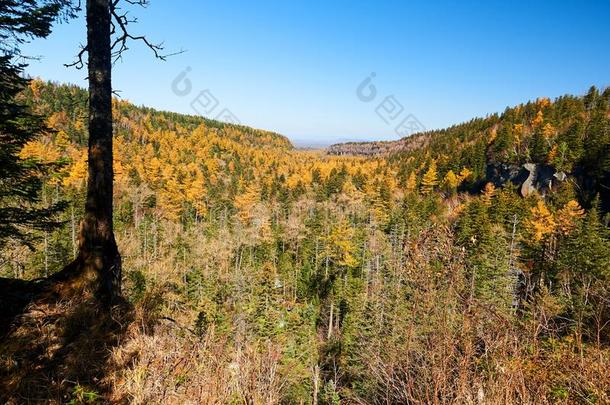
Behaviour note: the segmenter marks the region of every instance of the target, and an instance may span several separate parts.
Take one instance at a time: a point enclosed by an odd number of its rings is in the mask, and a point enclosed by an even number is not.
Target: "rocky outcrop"
[[[531,194],[535,191],[537,191],[536,184],[537,168],[537,164],[532,163],[528,163],[523,165],[523,169],[527,172],[527,177],[521,186],[520,191],[523,197],[527,196]]]
[[[532,163],[527,163],[521,166],[504,164],[493,163],[487,165],[486,182],[491,182],[498,187],[510,182],[518,186],[522,196],[527,196],[535,192],[545,195],[555,187],[569,178],[565,172],[558,172],[551,166]]]

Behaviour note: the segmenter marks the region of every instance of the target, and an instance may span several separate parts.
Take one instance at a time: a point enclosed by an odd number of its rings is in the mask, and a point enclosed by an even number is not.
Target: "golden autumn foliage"
[[[460,171],[458,178],[459,184],[460,184],[469,179],[472,175],[472,171],[469,169],[465,167]]]
[[[518,148],[520,148],[524,137],[524,125],[519,123],[520,124],[514,124],[513,129],[513,133],[515,138],[515,142]]]
[[[356,267],[358,262],[355,256],[356,247],[353,241],[354,239],[354,230],[348,221],[344,218],[337,224],[333,228],[327,239],[327,243],[328,253],[332,259],[337,265],[345,267]]]
[[[443,185],[447,192],[451,193],[455,192],[459,184],[460,183],[459,178],[452,170],[449,170],[445,176],[443,180]]]
[[[436,162],[435,160],[432,160],[429,166],[422,179],[421,186],[421,190],[423,194],[430,194],[439,183]]]
[[[27,143],[21,151],[19,157],[23,159],[32,159],[37,161],[41,163],[52,163],[58,161],[61,156],[61,154],[57,147],[53,143],[49,142],[36,141],[32,141]]]
[[[124,260],[124,293],[136,309],[136,321],[112,353],[108,388],[119,403],[127,398],[144,403],[248,403],[344,403],[406,403],[445,399],[454,402],[509,403],[546,403],[565,387],[570,396],[590,386],[592,399],[605,398],[609,384],[598,376],[610,359],[608,349],[571,337],[608,331],[595,317],[577,326],[571,304],[582,290],[588,303],[600,296],[598,307],[588,304],[582,307],[594,316],[607,308],[607,280],[598,277],[606,271],[610,251],[603,257],[607,237],[590,218],[563,184],[546,192],[547,204],[534,195],[522,199],[511,185],[486,184],[479,196],[471,193],[487,180],[490,151],[484,140],[462,132],[452,145],[439,144],[405,158],[330,156],[321,151],[295,150],[283,137],[263,131],[131,106],[128,102],[115,100],[114,166],[117,237]],[[87,170],[85,124],[57,113],[51,120],[57,130],[24,147],[22,157],[51,162],[56,158],[68,163],[58,169],[51,194],[77,202],[83,197]],[[542,99],[514,120],[526,123],[484,128],[482,134],[503,142],[507,160],[519,154],[510,131],[528,147],[532,134],[541,135],[551,125],[544,122],[534,132],[529,124],[536,110],[544,111],[560,129],[564,127]],[[71,242],[70,222],[75,235],[79,211],[66,212],[67,227],[44,242],[45,258],[60,257]],[[452,153],[457,143],[467,145],[478,159]],[[596,290],[582,289],[581,280],[597,282]],[[549,159],[559,152],[548,137]],[[478,347],[491,349],[481,358]],[[415,345],[403,344],[411,336]],[[526,277],[512,278],[517,271]]]
[[[556,134],[556,130],[552,124],[548,123],[546,123],[543,128],[542,130],[543,136],[547,139],[549,139],[555,136]]]
[[[547,97],[540,97],[536,100],[536,104],[542,109],[550,106],[551,104],[551,100]]]
[[[413,191],[416,189],[417,185],[417,178],[415,172],[411,172],[407,180],[406,185],[406,190],[409,191]]]
[[[34,99],[37,100],[40,98],[41,93],[41,89],[45,86],[45,82],[39,79],[33,79],[30,83],[30,88],[32,92]]]
[[[544,116],[542,111],[540,110],[539,110],[536,115],[536,116],[532,122],[532,126],[535,128],[540,127],[544,122]]]
[[[251,184],[245,188],[242,193],[235,197],[235,206],[238,211],[238,216],[241,221],[246,224],[252,220],[253,216],[253,210],[257,203],[260,202],[260,198],[261,190],[259,186],[255,184]]]
[[[536,206],[531,209],[531,219],[528,220],[527,225],[535,241],[541,241],[546,236],[554,232],[557,224],[553,215],[548,209],[543,201],[539,200]]]
[[[481,198],[484,204],[488,206],[491,206],[493,198],[495,194],[496,190],[496,188],[493,183],[489,182],[485,185],[485,186],[483,190]]]
[[[62,184],[69,189],[81,189],[84,187],[87,176],[88,171],[87,162],[87,153],[85,149],[80,151],[74,151],[71,157],[72,163],[67,170],[66,174],[62,181]]]
[[[585,211],[576,200],[570,200],[558,211],[556,216],[557,220],[557,226],[563,235],[568,235],[575,227],[577,221],[585,215]]]

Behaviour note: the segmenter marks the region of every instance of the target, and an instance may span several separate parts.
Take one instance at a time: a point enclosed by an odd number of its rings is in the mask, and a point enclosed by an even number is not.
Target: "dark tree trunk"
[[[110,0],[87,0],[87,36],[88,58],[89,103],[88,183],[85,213],[80,232],[79,261],[81,265],[96,272],[99,280],[99,295],[104,303],[113,303],[121,292],[121,260],[113,231],[113,152],[112,99],[111,72],[112,68],[111,51],[111,23]]]

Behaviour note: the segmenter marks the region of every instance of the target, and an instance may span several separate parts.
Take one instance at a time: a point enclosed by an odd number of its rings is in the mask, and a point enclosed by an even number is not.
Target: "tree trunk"
[[[88,57],[89,103],[88,183],[84,218],[81,225],[79,255],[80,264],[96,272],[99,280],[99,299],[108,304],[114,302],[121,292],[121,260],[113,231],[113,148],[111,68],[112,69],[110,36],[111,25],[110,0],[87,0],[87,35]]]

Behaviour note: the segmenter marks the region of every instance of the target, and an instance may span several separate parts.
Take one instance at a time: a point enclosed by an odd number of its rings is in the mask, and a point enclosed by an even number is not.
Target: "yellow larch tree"
[[[355,231],[346,218],[342,218],[333,228],[328,238],[327,245],[330,249],[330,255],[335,264],[339,266],[352,268],[357,266],[358,262],[356,256],[356,252],[357,248],[354,242]]]
[[[484,187],[481,198],[484,204],[488,206],[491,206],[496,190],[496,188],[493,183],[489,182],[484,186]]]
[[[459,185],[460,184],[469,179],[472,175],[472,171],[466,167],[463,167],[458,176]]]
[[[536,115],[532,122],[532,127],[536,128],[541,126],[544,122],[544,118],[543,113],[541,110],[539,110]]]
[[[539,97],[536,101],[537,104],[541,109],[550,106],[551,102],[549,98],[547,97]]]
[[[88,173],[87,162],[88,157],[86,149],[82,149],[82,150],[74,152],[71,157],[72,162],[67,169],[67,173],[62,182],[63,186],[76,190],[82,189]]]
[[[53,144],[49,142],[44,142],[36,140],[27,143],[20,152],[19,157],[23,159],[32,159],[44,164],[56,162],[61,158],[61,154],[57,147]]]
[[[513,128],[513,132],[517,149],[518,150],[522,149],[521,148],[524,134],[524,125],[520,123],[519,124],[515,124]]]
[[[576,200],[569,200],[557,213],[557,226],[563,235],[568,235],[576,226],[577,220],[585,216],[585,211]]]
[[[548,123],[546,123],[543,128],[542,131],[542,132],[544,136],[547,140],[555,136],[556,134],[556,130],[552,124]]]
[[[379,197],[381,196],[376,196],[373,200],[370,210],[371,218],[375,224],[382,226],[386,225],[390,219],[389,210],[386,203]]]
[[[422,179],[421,186],[421,190],[423,194],[430,194],[439,183],[437,169],[435,160],[432,160],[429,166]]]
[[[453,195],[457,190],[457,188],[460,182],[458,176],[451,170],[449,170],[445,176],[443,180],[443,187],[445,190],[449,195]]]
[[[417,177],[414,171],[412,171],[407,179],[406,186],[406,190],[410,192],[414,191],[416,189],[417,185]]]
[[[530,209],[532,217],[527,221],[527,225],[535,241],[540,241],[547,235],[553,233],[557,225],[552,213],[548,209],[543,201],[539,200],[536,206]]]
[[[252,220],[253,216],[253,210],[256,205],[260,202],[261,193],[261,189],[259,185],[254,182],[250,182],[247,186],[243,192],[235,197],[234,205],[238,212],[238,216],[242,223],[247,224]]]
[[[556,144],[552,146],[552,147],[548,154],[546,159],[547,163],[552,163],[556,158],[558,154],[558,148]]]
[[[205,179],[198,165],[191,163],[187,166],[188,174],[187,185],[185,189],[185,193],[186,201],[192,205],[196,212],[198,219],[207,213],[207,206],[205,202],[206,189],[205,184]]]

